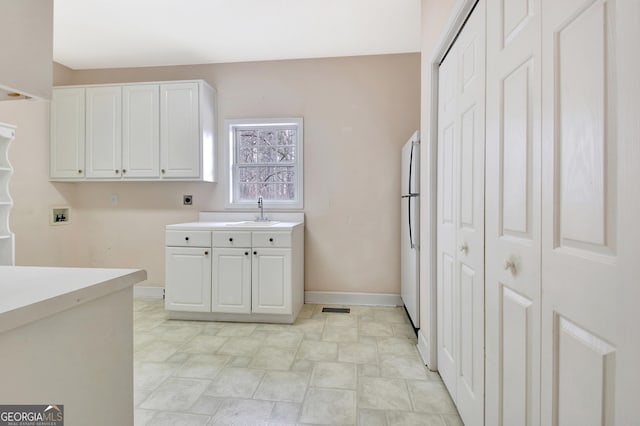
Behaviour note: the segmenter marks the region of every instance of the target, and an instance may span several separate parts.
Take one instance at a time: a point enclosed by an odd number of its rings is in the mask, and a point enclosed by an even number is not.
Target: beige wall
[[[305,129],[305,169],[304,208],[306,219],[305,290],[382,293],[399,294],[399,227],[400,147],[419,125],[420,79],[420,54],[405,54],[342,58],[128,69],[74,71],[55,66],[54,84],[81,84],[203,78],[218,90],[218,119],[245,117],[303,116]],[[25,242],[39,238],[30,227],[60,242],[49,242],[42,250],[47,252],[57,245],[73,242],[76,250],[73,257],[59,260],[88,266],[141,267],[149,271],[147,285],[164,285],[164,228],[166,224],[196,220],[199,210],[224,210],[223,169],[220,158],[220,183],[103,183],[51,184],[46,181],[48,138],[44,131],[48,125],[47,104],[38,111],[37,123],[25,124],[41,130],[29,143],[33,155],[39,159],[36,166],[27,152],[12,159],[18,172],[11,188],[33,187],[33,194],[44,193],[50,198],[62,197],[73,209],[73,222],[64,236],[42,223],[48,205],[38,195],[18,197],[11,225],[16,230],[18,263],[58,263],[50,259],[31,255],[32,245]],[[194,206],[181,206],[183,194],[194,194]],[[21,216],[26,204],[32,205],[33,215]],[[111,194],[118,195],[118,206],[111,206]],[[27,171],[37,167],[37,174],[32,177]]]
[[[46,99],[50,99],[52,78],[53,30],[53,0],[0,0],[0,15],[2,19],[0,26],[0,40],[2,40],[2,54],[0,58],[0,86],[4,86],[25,94]]]

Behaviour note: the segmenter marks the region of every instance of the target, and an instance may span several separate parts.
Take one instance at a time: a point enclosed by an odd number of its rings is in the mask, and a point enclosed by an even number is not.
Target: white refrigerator
[[[415,329],[419,329],[419,207],[419,183],[420,145],[419,132],[416,131],[402,149],[401,186],[401,297]]]

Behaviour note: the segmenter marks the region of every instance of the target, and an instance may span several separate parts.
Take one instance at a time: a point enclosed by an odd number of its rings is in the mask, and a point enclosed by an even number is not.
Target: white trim
[[[430,362],[429,356],[431,349],[427,338],[420,328],[417,333],[418,339],[417,348],[423,362],[431,371],[437,371],[437,368],[429,364],[429,360]]]
[[[312,291],[305,291],[305,303],[312,304],[326,304],[349,305],[382,306],[403,306],[401,298],[399,294],[360,293],[354,292],[334,292]]]
[[[133,286],[133,296],[143,298],[162,298],[164,293],[164,287],[146,286]]]
[[[421,280],[421,293],[425,294],[426,304],[426,315],[421,318],[421,326],[419,334],[423,334],[424,343],[421,349],[421,356],[430,369],[437,369],[437,277],[436,273],[437,261],[436,257],[437,225],[437,178],[438,96],[438,75],[439,65],[455,40],[478,0],[459,0],[456,5],[436,47],[426,63],[426,79],[430,88],[430,99],[421,101],[427,105],[425,123],[429,131],[422,129],[423,141],[423,164],[421,164],[421,187],[426,205],[421,214],[421,222],[426,225],[422,227],[421,236],[421,245],[423,253],[421,258],[420,271],[430,271],[424,274]]]

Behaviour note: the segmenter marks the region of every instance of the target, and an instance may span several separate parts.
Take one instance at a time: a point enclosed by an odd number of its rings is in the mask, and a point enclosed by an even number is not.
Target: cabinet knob
[[[233,238],[229,238],[229,242],[233,242]]]
[[[78,172],[80,175],[82,173],[82,169],[79,169]]]
[[[275,240],[273,238],[269,238],[269,242],[273,242]]]
[[[119,170],[117,169],[115,169],[115,173],[118,174],[119,172]]]
[[[256,255],[257,255],[257,251],[254,251],[253,254]]]
[[[247,256],[249,255],[249,252],[246,252],[244,253],[246,257]]]
[[[161,169],[161,173],[164,174],[165,174],[165,169]]]
[[[210,253],[207,251],[205,251],[204,254],[207,255]]]
[[[189,237],[187,237],[189,236],[185,237],[185,241],[189,241]]]
[[[126,169],[122,169],[122,173],[125,174],[126,174]]]

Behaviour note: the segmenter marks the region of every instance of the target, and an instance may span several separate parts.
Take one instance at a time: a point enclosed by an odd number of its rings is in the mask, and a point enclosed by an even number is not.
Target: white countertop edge
[[[272,231],[276,230],[281,231],[289,231],[298,226],[303,226],[304,222],[281,222],[268,226],[262,226],[258,225],[254,226],[243,225],[239,226],[233,226],[231,223],[236,221],[230,222],[196,222],[172,224],[166,226],[166,230],[189,231],[189,230],[218,231]]]
[[[147,275],[146,271],[139,269],[113,269],[79,268],[25,267],[19,267],[8,266],[0,268],[0,298],[2,293],[12,291],[16,290],[15,284],[11,280],[18,281],[26,276],[33,281],[39,281],[29,288],[32,294],[28,301],[24,296],[19,300],[5,298],[0,304],[0,334],[66,310],[128,288],[146,279]],[[71,285],[50,280],[47,275],[56,272],[58,281],[65,276],[71,277],[75,274],[75,281],[82,274],[83,285],[76,283]],[[39,289],[45,294],[37,294]]]

